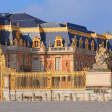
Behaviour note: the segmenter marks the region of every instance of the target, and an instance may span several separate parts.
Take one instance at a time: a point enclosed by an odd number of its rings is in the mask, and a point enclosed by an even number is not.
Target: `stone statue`
[[[97,50],[95,58],[96,62],[93,66],[93,70],[100,71],[108,71],[109,70],[108,66],[108,62],[110,55],[108,50],[101,45],[100,44],[98,51]]]
[[[16,48],[18,44],[17,39],[14,39],[14,45]]]

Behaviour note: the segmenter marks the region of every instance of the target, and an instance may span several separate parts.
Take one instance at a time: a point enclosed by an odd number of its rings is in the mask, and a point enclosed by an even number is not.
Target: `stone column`
[[[11,100],[10,99],[10,92],[9,87],[10,81],[9,83],[10,78],[9,75],[4,75],[4,80],[3,78],[4,82],[4,99],[7,101]]]
[[[70,66],[71,70],[69,71],[74,71],[74,55],[72,55],[70,59]]]
[[[71,88],[74,88],[74,76],[72,76],[71,79]]]
[[[60,87],[58,88],[61,88],[62,78],[60,75]]]
[[[68,88],[68,76],[65,76],[65,87]]]

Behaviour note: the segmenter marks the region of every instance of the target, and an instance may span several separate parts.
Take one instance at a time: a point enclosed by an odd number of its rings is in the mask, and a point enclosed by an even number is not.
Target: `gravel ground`
[[[103,103],[99,102],[1,102],[0,105],[0,112],[112,112],[112,102]]]

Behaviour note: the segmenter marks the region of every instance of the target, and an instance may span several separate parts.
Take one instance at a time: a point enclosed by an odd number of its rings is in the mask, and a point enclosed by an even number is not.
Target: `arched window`
[[[55,42],[55,48],[59,47],[63,47],[63,45],[62,41],[63,41],[61,36],[57,36]]]
[[[80,38],[79,43],[79,48],[82,48],[82,38]]]
[[[58,47],[61,46],[61,41],[59,40],[57,40],[57,45]]]
[[[72,43],[73,47],[77,47],[77,38],[75,36]]]
[[[40,38],[39,38],[36,36],[33,40],[33,48],[40,48]]]
[[[88,39],[86,39],[85,44],[86,51],[87,50],[89,50],[89,43]]]
[[[38,41],[34,41],[34,46],[37,47],[39,46],[39,42]]]
[[[94,51],[95,51],[95,43],[93,39],[91,42],[91,50]]]

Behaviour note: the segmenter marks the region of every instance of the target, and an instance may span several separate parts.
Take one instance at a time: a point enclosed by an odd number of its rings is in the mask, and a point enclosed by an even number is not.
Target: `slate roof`
[[[0,25],[8,25],[10,23],[10,19],[9,18],[0,16]]]
[[[51,22],[47,23],[44,23],[40,25],[40,27],[45,28],[52,28],[55,27],[53,28],[60,27],[66,27],[66,23],[62,22],[61,23],[57,22]]]
[[[95,33],[92,31],[88,31],[88,29],[84,26],[74,24],[70,23],[67,23],[67,27],[70,29],[80,31],[86,33]]]
[[[0,25],[6,25],[10,24],[10,20],[12,24],[15,25],[19,24],[20,27],[35,27],[39,26],[41,28],[55,28],[60,27],[58,28],[67,27],[67,29],[70,29],[86,33],[94,33],[93,31],[89,31],[86,27],[70,23],[66,22],[51,22],[53,23],[49,22],[49,23],[39,19],[35,17],[33,17],[25,13],[17,13],[13,14],[7,13],[0,13]],[[75,37],[76,37],[78,41],[77,40],[77,44],[79,43],[79,39],[82,38],[83,40],[83,47],[85,46],[84,44],[87,37],[77,35],[73,34],[69,33],[71,32],[65,31],[67,32],[63,31],[58,32],[54,31],[55,32],[32,32],[22,33],[22,38],[27,42],[29,41],[31,43],[34,37],[37,36],[41,38],[41,39],[45,44],[47,46],[49,45],[49,41],[51,42],[52,46],[54,46],[54,42],[56,38],[56,36],[62,36],[63,40],[63,43],[64,45],[67,40],[68,45],[71,45],[72,41],[75,35]],[[3,32],[1,29],[0,34],[0,39],[1,43],[5,43],[3,42],[8,41],[13,37],[14,39],[16,36],[16,31],[10,32],[4,30]],[[95,42],[95,43],[96,48],[98,44],[102,42],[100,41],[104,41],[103,39],[97,38],[89,38],[88,41],[89,39],[89,44],[91,44],[91,41],[94,40]],[[108,48],[112,48],[112,39],[110,40],[108,40]]]
[[[35,17],[33,17],[25,13],[17,13],[13,14],[7,13],[0,13],[0,25],[8,25],[10,21],[11,21],[13,25],[15,25],[19,24],[20,27],[35,27],[39,24],[46,23],[46,22]]]
[[[35,27],[39,24],[45,23],[45,21],[39,19],[31,16],[25,13],[19,13],[15,14],[11,14],[9,17],[11,21],[16,23],[19,24],[20,27]]]

